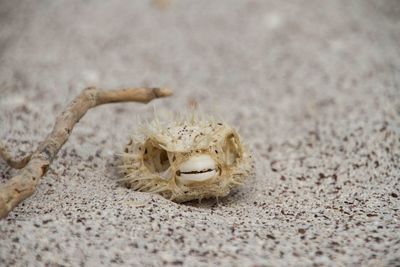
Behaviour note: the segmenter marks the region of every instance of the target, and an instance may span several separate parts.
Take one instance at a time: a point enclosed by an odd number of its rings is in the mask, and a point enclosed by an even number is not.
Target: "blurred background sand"
[[[168,86],[174,90],[175,96],[147,104],[114,104],[91,110],[80,122],[39,186],[36,194],[21,205],[5,220],[0,221],[0,266],[156,266],[164,265],[207,266],[211,265],[232,266],[397,266],[400,262],[400,74],[400,2],[396,0],[376,1],[188,1],[181,0],[146,1],[0,1],[0,136],[19,157],[32,150],[51,130],[56,116],[69,101],[89,84],[108,89],[130,86]],[[195,99],[204,113],[218,115],[237,127],[256,157],[257,176],[230,196],[217,202],[212,199],[201,203],[175,204],[156,195],[134,192],[115,183],[116,153],[120,152],[139,119],[152,118],[154,107],[160,112],[185,110]],[[0,179],[2,183],[15,172],[0,161]]]

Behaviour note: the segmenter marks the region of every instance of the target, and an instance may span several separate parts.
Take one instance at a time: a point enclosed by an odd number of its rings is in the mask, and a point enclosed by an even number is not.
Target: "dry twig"
[[[23,169],[19,173],[4,184],[0,186],[0,218],[3,218],[21,202],[30,196],[34,193],[41,177],[45,174],[56,155],[70,135],[74,126],[85,114],[89,109],[103,104],[119,102],[125,102],[132,101],[146,103],[156,98],[165,97],[172,94],[170,90],[162,88],[137,88],[106,91],[99,90],[93,87],[89,87],[73,100],[61,114],[56,119],[55,125],[52,131],[34,152],[21,160],[13,160],[5,146],[0,144],[0,157],[4,159],[11,167]]]
[[[18,160],[13,158],[7,147],[2,143],[0,141],[0,158],[4,158],[2,159],[11,167],[16,169],[20,169],[26,166],[26,164],[30,161],[31,155],[26,156],[23,158]]]

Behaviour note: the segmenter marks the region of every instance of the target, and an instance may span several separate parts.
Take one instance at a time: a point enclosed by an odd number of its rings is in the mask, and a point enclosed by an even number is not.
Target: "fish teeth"
[[[201,154],[193,156],[191,158],[181,164],[179,168],[180,172],[195,172],[193,171],[199,172],[210,169],[215,169],[216,167],[216,163],[215,161],[210,155],[206,154]]]
[[[210,171],[199,173],[195,173],[191,174],[181,173],[180,177],[180,181],[186,184],[193,182],[200,182],[205,181],[216,176],[217,172],[216,170],[212,170]]]
[[[194,182],[200,182],[205,181],[216,176],[217,174],[217,164],[211,156],[207,154],[202,154],[193,156],[189,159],[181,164],[179,168],[179,179],[183,184]]]

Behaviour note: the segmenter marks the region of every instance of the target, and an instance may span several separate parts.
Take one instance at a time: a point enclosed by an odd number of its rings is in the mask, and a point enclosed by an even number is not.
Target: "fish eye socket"
[[[240,141],[238,137],[238,136],[233,133],[227,135],[224,142],[223,149],[225,156],[225,161],[227,165],[234,165],[237,161],[239,159],[242,157],[242,152],[240,146]]]
[[[160,147],[156,144],[154,144],[152,140],[147,140],[144,146],[143,162],[150,172],[157,173],[162,173],[167,170],[170,166],[170,163],[168,157],[168,152],[164,149]]]

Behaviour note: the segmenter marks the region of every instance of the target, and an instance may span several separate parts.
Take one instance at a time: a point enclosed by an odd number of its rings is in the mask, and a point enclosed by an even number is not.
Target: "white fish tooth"
[[[191,182],[200,182],[205,181],[211,178],[216,176],[217,173],[216,170],[212,170],[207,172],[190,174],[185,173],[181,173],[180,176],[180,181],[185,184],[187,184]]]
[[[205,154],[199,154],[201,155],[196,155],[192,157],[188,160],[182,163],[179,168],[180,172],[186,172],[201,171],[210,169],[215,170],[216,168],[216,162],[209,155]]]
[[[201,154],[193,156],[189,159],[181,164],[179,169],[180,173],[179,179],[182,183],[187,184],[194,182],[200,182],[205,181],[216,176],[217,174],[216,168],[217,164],[211,156],[206,154]]]

